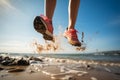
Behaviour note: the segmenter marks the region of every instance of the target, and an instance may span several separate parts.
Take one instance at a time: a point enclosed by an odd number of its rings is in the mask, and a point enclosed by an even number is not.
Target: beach
[[[7,56],[9,55],[5,56],[1,55],[0,60],[0,80],[120,80],[120,65],[119,61],[115,62],[105,61],[106,62],[101,61],[87,60],[77,60],[66,58],[58,58],[43,56],[31,56],[33,57],[25,56]],[[10,61],[10,60],[12,61],[13,59],[12,65]],[[5,62],[5,58],[7,62],[8,61],[6,64]],[[3,58],[4,60],[2,60]]]

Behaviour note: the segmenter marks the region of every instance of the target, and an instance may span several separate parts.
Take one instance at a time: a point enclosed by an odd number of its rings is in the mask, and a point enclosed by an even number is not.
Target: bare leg
[[[80,1],[81,0],[69,0],[69,5],[68,9],[69,17],[68,29],[74,29],[75,24],[78,12]]]
[[[65,30],[64,35],[68,40],[68,42],[72,45],[81,47],[79,46],[81,46],[81,42],[79,40],[77,36],[77,31],[74,29],[77,16],[80,2],[80,0],[69,0],[69,4],[68,11],[69,15],[68,18],[69,16],[68,28],[69,29]]]
[[[56,0],[44,0],[46,1],[45,4],[45,14],[44,12],[45,16],[46,16],[50,19],[52,20],[53,14],[54,14],[54,10],[56,5]]]

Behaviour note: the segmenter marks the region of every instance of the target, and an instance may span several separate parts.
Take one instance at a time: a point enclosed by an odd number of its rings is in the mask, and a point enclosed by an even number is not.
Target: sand
[[[42,58],[43,60],[43,62],[35,61],[30,61],[30,65],[28,66],[3,66],[1,65],[0,67],[3,68],[4,68],[4,70],[0,70],[0,80],[120,80],[120,66],[112,65],[113,66],[109,65],[101,65],[89,63],[89,64],[81,61],[81,64],[80,61],[68,60],[63,59],[47,58]],[[11,70],[15,70],[15,69],[19,70],[18,72],[10,71]]]

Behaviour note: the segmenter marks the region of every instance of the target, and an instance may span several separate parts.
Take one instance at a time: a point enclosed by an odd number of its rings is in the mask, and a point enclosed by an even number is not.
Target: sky
[[[76,29],[79,33],[78,32],[79,41],[81,38],[81,32],[85,32],[85,36],[84,40],[86,45],[86,49],[85,51],[89,52],[93,52],[97,50],[99,51],[116,50],[120,50],[120,4],[120,0],[81,0],[77,19],[75,27]],[[0,0],[0,52],[26,52],[26,53],[33,52],[32,48],[30,46],[31,42],[35,39],[37,39],[39,42],[44,44],[44,41],[41,34],[37,33],[34,29],[33,24],[34,17],[44,13],[44,0]],[[63,33],[68,24],[68,4],[69,0],[57,0],[57,4],[55,10],[53,18],[54,33],[55,35],[59,34],[59,27],[62,28]],[[73,51],[74,53],[74,50],[71,50],[71,48],[67,42],[65,38],[64,40],[63,38],[62,43],[68,45],[63,48],[67,48],[66,52],[69,52]]]

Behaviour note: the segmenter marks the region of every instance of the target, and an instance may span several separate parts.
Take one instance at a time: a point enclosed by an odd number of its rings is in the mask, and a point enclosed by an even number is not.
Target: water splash
[[[33,40],[32,45],[33,48],[35,52],[39,53],[46,52],[52,52],[50,51],[54,52],[61,51],[66,51],[68,49],[72,49],[68,47],[71,47],[69,46],[63,46],[69,43],[64,42],[63,37],[63,33],[64,29],[63,31],[62,27],[58,27],[59,30],[58,35],[54,36],[54,40],[56,40],[54,42],[45,40],[45,44],[40,44],[37,39]],[[81,47],[79,47],[71,46],[73,50],[78,51],[84,51],[86,48],[86,43],[85,45],[83,38],[84,40],[84,32],[82,32],[81,43]]]

